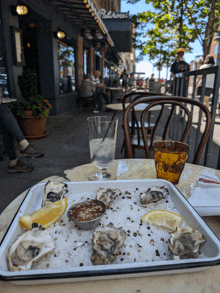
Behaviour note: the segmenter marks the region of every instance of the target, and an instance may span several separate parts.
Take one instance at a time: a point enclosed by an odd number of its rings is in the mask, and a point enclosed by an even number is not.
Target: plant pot
[[[46,121],[48,116],[47,116],[43,118],[37,119],[36,116],[32,116],[31,113],[31,111],[25,111],[25,117],[21,119],[20,123],[21,129],[25,137],[30,139],[33,138],[41,138],[47,136],[48,133],[46,131]]]

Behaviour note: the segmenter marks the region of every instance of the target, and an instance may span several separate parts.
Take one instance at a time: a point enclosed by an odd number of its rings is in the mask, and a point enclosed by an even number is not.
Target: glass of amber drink
[[[185,163],[187,159],[190,146],[184,143],[173,141],[159,141],[153,144],[154,148],[154,157],[157,174],[157,178],[167,180],[174,184],[178,184],[180,176],[184,168]]]

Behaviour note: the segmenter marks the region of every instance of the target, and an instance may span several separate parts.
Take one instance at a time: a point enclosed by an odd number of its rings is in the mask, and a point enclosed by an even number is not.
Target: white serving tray
[[[11,245],[25,229],[19,224],[19,216],[29,214],[41,207],[45,183],[41,183],[34,186],[30,189],[10,225],[0,245],[0,279],[15,282],[22,285],[65,282],[73,282],[132,277],[139,277],[164,274],[169,274],[189,272],[194,272],[206,269],[207,267],[220,264],[220,241],[202,219],[199,215],[174,185],[167,181],[158,179],[126,180],[104,181],[67,182],[69,192],[65,196],[71,198],[71,194],[78,195],[79,202],[83,194],[87,197],[94,198],[98,189],[101,187],[105,188],[109,187],[118,188],[123,192],[137,188],[146,190],[152,186],[164,186],[169,189],[173,204],[188,226],[196,228],[203,234],[206,239],[205,243],[201,248],[201,256],[196,259],[172,260],[132,263],[121,263],[106,265],[94,266],[94,265],[79,267],[50,269],[50,268],[42,270],[33,269],[28,271],[12,272],[8,271],[6,256]],[[159,208],[155,204],[155,209]]]

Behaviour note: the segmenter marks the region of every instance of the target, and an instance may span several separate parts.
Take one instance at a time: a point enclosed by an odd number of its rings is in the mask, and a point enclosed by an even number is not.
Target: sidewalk
[[[100,112],[100,114],[94,114],[88,110],[84,111],[77,108],[74,111],[56,116],[49,116],[47,123],[47,128],[48,136],[44,138],[29,141],[38,149],[45,153],[44,158],[28,159],[21,159],[25,162],[32,164],[35,167],[33,172],[21,174],[7,174],[8,157],[4,155],[4,161],[0,161],[0,214],[10,202],[24,191],[45,178],[55,175],[64,177],[64,170],[70,169],[76,166],[89,163],[91,162],[89,150],[88,134],[87,129],[87,122],[86,118],[95,115],[103,115],[112,117],[113,112]],[[118,111],[115,118],[119,118],[117,143],[116,148],[116,159],[124,158],[121,152],[121,148],[123,141],[122,118],[122,112]],[[18,157],[19,155],[19,146],[18,149]]]

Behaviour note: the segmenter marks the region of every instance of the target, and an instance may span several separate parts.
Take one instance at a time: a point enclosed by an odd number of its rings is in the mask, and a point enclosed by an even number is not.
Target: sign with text
[[[110,11],[108,12],[104,9],[103,8],[99,10],[98,13],[102,18],[103,19],[129,19],[130,17],[129,12],[124,13],[118,12],[114,12]]]

